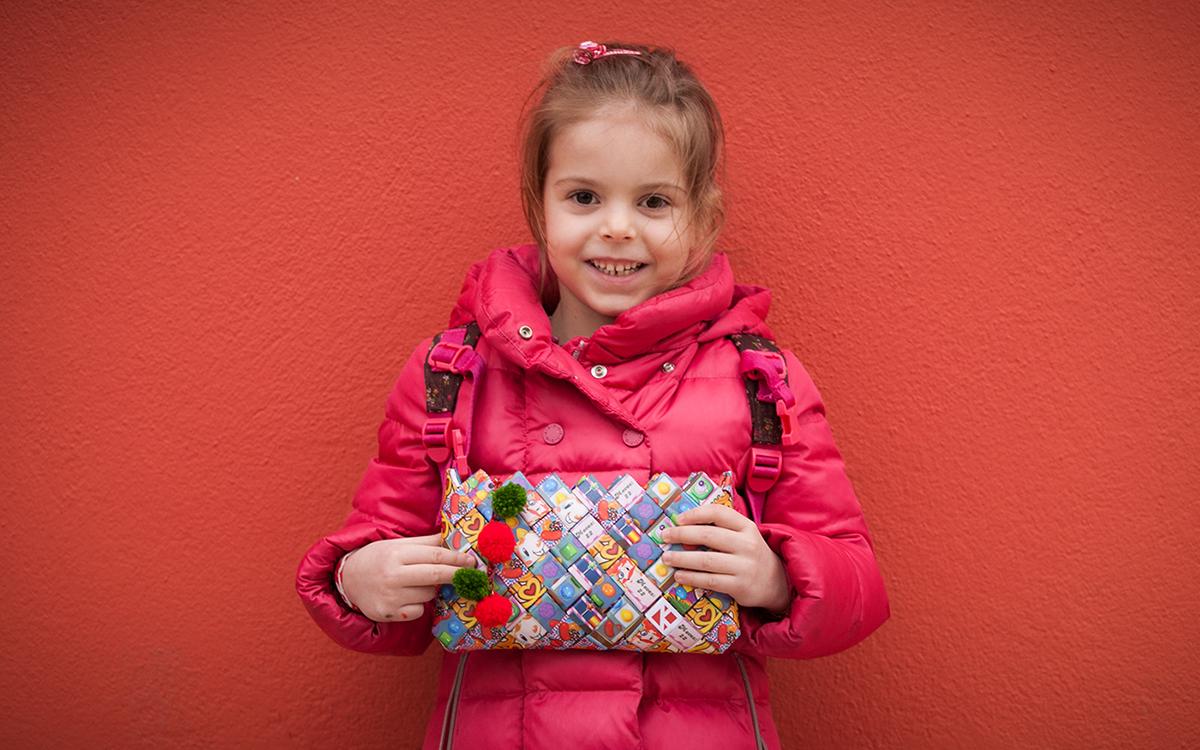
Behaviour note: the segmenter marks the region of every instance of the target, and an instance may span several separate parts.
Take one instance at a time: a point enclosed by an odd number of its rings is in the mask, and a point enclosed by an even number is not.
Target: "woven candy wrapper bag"
[[[448,471],[441,521],[443,546],[472,555],[479,561],[478,570],[460,569],[453,585],[441,586],[435,601],[434,635],[448,651],[515,648],[617,650],[658,652],[723,653],[739,636],[738,606],[727,594],[676,584],[673,569],[659,560],[664,549],[685,547],[661,544],[660,531],[685,511],[711,502],[732,507],[730,472],[715,481],[703,473],[694,473],[681,486],[662,473],[643,486],[625,474],[607,488],[588,475],[571,487],[552,474],[533,487],[520,472],[498,484],[483,470],[463,480],[452,467]]]

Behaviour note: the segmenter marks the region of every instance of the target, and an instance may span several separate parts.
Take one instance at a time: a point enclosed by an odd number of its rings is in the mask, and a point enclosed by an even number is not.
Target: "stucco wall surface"
[[[880,632],[850,652],[812,662],[772,661],[775,715],[788,748],[1199,747],[1200,480],[1200,6],[1193,2],[877,2],[719,3],[474,4],[27,0],[0,6],[0,550],[3,637],[0,641],[0,745],[7,747],[417,747],[431,706],[439,652],[414,659],[374,658],[339,650],[305,616],[291,585],[301,552],[344,519],[395,375],[415,343],[443,327],[463,272],[493,246],[526,241],[515,188],[514,124],[546,53],[588,39],[623,38],[674,45],[711,86],[727,121],[730,221],[722,242],[742,280],[775,288],[774,329],[812,371],[875,535],[895,614]]]

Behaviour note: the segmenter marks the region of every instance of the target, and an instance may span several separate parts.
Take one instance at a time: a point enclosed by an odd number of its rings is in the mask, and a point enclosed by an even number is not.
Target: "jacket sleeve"
[[[432,603],[427,604],[424,615],[414,621],[403,623],[377,623],[345,606],[333,585],[336,566],[344,554],[378,540],[426,535],[437,532],[441,493],[440,477],[436,465],[428,458],[420,437],[426,414],[423,360],[430,345],[427,340],[411,356],[388,399],[384,420],[379,429],[379,454],[371,462],[356,492],[351,513],[344,527],[311,547],[300,563],[296,587],[310,615],[333,640],[345,647],[363,652],[418,655],[431,643]]]
[[[790,386],[798,400],[798,441],[790,446],[781,446],[783,457],[780,476],[766,497],[759,529],[767,543],[783,560],[792,590],[792,603],[781,619],[765,617],[762,610],[748,610],[742,622],[752,648],[768,657],[809,658],[836,653],[855,645],[877,629],[889,616],[889,604],[861,507],[848,480],[842,458],[835,446],[820,397],[807,372],[790,352],[785,352]]]

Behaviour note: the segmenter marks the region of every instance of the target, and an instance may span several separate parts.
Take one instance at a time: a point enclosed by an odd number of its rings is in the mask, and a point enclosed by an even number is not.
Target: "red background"
[[[691,4],[521,2],[519,9],[467,4],[36,1],[0,8],[0,519],[4,637],[0,641],[0,744],[11,747],[416,747],[431,708],[438,649],[416,659],[369,657],[338,649],[306,617],[291,586],[298,558],[317,537],[339,526],[373,446],[385,396],[413,345],[443,327],[463,272],[493,246],[526,240],[515,189],[514,123],[545,55],[556,46],[609,37],[674,44],[710,85],[728,122],[730,223],[723,240],[741,280],[775,288],[774,331],[812,370],[871,523],[893,604],[893,620],[859,648],[818,662],[771,662],[776,718],[788,747],[1175,747],[1200,744],[1198,497],[1200,488],[1200,6],[1190,0],[1152,3],[998,1],[961,9],[905,1]]]

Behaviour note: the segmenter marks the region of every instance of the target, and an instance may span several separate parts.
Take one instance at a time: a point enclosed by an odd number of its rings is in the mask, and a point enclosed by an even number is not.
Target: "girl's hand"
[[[471,556],[441,547],[440,534],[427,536],[376,541],[350,553],[342,572],[342,582],[346,597],[369,619],[380,622],[411,621],[424,613],[424,604],[434,597],[439,586],[451,582],[454,574],[461,567],[475,567],[475,560]]]
[[[710,589],[731,595],[741,606],[762,608],[777,614],[786,610],[790,603],[790,587],[782,561],[765,542],[753,521],[732,509],[721,505],[705,505],[678,516],[679,526],[665,529],[660,536],[666,543],[708,546],[708,551],[665,551],[661,561],[677,569],[676,581],[690,586]]]

